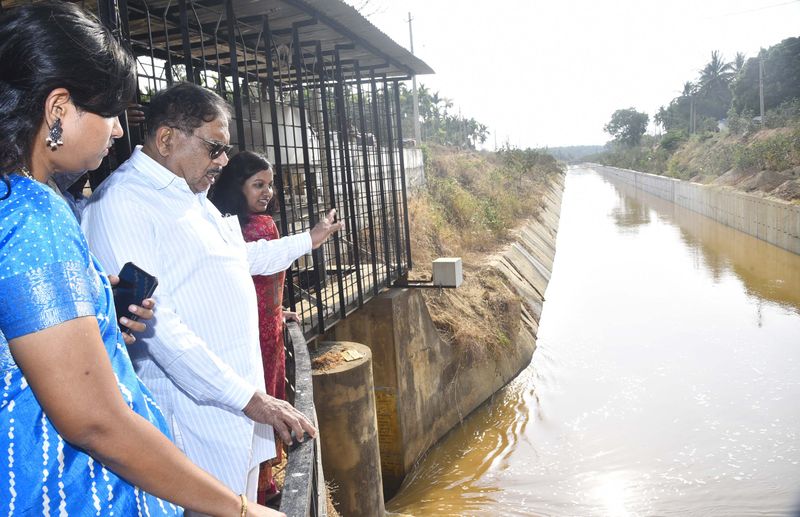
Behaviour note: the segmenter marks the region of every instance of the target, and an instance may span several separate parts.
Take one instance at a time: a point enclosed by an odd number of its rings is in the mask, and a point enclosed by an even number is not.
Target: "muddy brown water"
[[[418,516],[507,515],[696,515],[701,516],[800,515],[800,257],[735,231],[672,204],[613,185],[591,170],[573,167],[567,174],[553,275],[547,292],[536,351],[528,369],[444,438],[418,465],[386,510]]]

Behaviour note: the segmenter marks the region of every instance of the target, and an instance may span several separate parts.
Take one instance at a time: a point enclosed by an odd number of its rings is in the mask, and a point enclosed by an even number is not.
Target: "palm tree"
[[[712,51],[711,60],[701,71],[699,81],[700,104],[698,106],[697,113],[703,116],[718,119],[724,118],[729,108],[732,97],[730,86],[731,81],[734,76],[731,63],[725,63],[723,57],[719,51]]]
[[[730,68],[732,72],[734,77],[738,75],[743,69],[746,61],[746,57],[744,53],[738,52],[733,60],[730,64]]]
[[[713,90],[723,86],[727,87],[732,77],[732,64],[724,62],[724,58],[719,51],[712,51],[711,57],[711,61],[702,69],[699,80],[700,89],[707,91]]]

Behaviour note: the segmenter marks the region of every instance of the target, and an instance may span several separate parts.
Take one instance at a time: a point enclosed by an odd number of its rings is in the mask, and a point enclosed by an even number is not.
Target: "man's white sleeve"
[[[247,243],[247,252],[251,275],[271,275],[286,270],[294,261],[312,250],[312,243],[309,231],[273,240],[260,240]]]

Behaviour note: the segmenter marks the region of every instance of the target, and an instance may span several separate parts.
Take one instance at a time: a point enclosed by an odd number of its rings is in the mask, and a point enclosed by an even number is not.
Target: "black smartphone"
[[[119,283],[113,288],[115,308],[118,322],[120,317],[125,317],[132,321],[136,321],[140,318],[127,309],[132,304],[140,306],[143,300],[152,296],[158,284],[158,280],[155,276],[151,275],[129,261],[122,268],[118,275],[119,279]]]

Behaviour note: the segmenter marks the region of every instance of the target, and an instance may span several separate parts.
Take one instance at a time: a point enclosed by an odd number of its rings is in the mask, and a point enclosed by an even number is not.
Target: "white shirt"
[[[260,353],[256,293],[251,275],[268,275],[285,269],[297,258],[311,250],[311,238],[308,232],[276,240],[245,243],[236,216],[223,217],[203,192],[195,195],[184,181],[136,148],[131,157],[94,192],[84,211],[82,225],[91,249],[108,273],[117,273],[128,260],[158,278],[155,315],[130,350],[136,371],[157,401],[171,426],[178,446],[195,462],[238,493],[244,493],[247,471],[275,455],[272,427],[253,422],[241,412],[256,391],[266,390]]]

